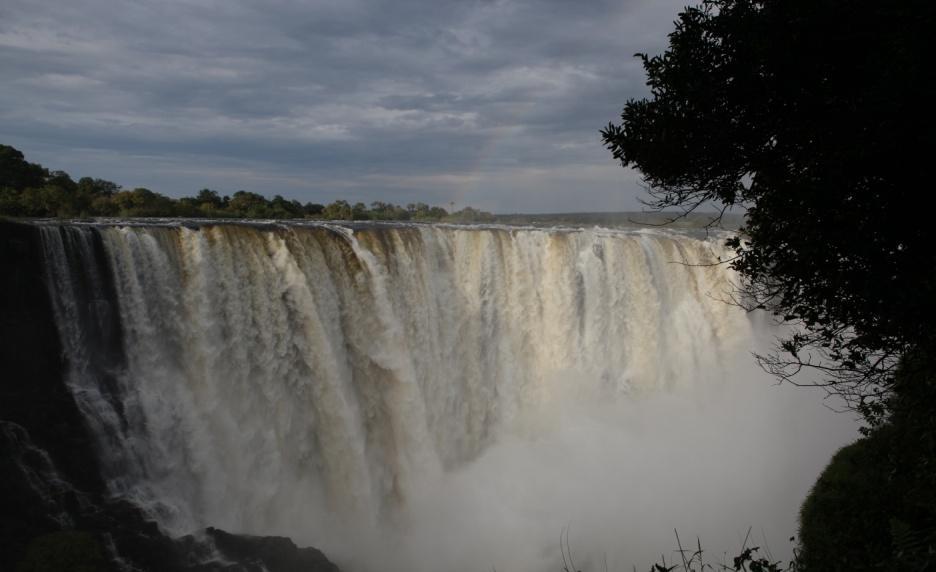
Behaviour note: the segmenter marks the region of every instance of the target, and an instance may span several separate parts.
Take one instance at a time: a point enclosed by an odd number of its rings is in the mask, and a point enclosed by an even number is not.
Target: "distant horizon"
[[[587,217],[607,219],[618,216],[665,217],[676,216],[680,218],[687,216],[679,209],[657,209],[638,202],[642,206],[642,210],[577,210],[555,211],[485,211],[472,204],[446,203],[429,203],[420,198],[404,203],[377,200],[366,203],[350,197],[339,197],[329,202],[306,201],[302,204],[311,205],[326,206],[345,201],[348,205],[363,204],[368,207],[379,202],[395,207],[406,208],[414,204],[444,209],[449,215],[465,209],[475,209],[500,218],[521,217],[559,218],[566,217]],[[283,195],[275,193],[250,191],[242,188],[232,192],[223,192],[212,186],[206,186],[194,191],[177,195],[169,194],[158,188],[136,186],[132,187],[99,175],[90,175],[78,176],[65,170],[34,161],[20,149],[0,141],[0,147],[11,149],[14,154],[18,151],[24,156],[16,161],[25,168],[26,163],[42,170],[46,178],[57,173],[64,173],[74,184],[86,178],[116,186],[115,190],[133,192],[141,188],[166,198],[176,201],[192,199],[203,191],[212,191],[217,197],[227,201],[242,193],[259,195],[267,201],[274,201]],[[190,214],[156,215],[128,215],[122,216],[90,213],[85,218],[116,218],[177,217],[184,217],[202,216]],[[695,210],[688,216],[713,216],[718,214],[718,208],[711,211]],[[9,213],[0,208],[0,216],[22,216]],[[743,214],[724,212],[723,216],[743,216]],[[213,216],[219,218],[230,218],[230,213],[223,215],[219,213]],[[401,220],[388,218],[372,220]],[[34,216],[31,218],[45,218],[42,216]],[[249,216],[245,218],[263,218]],[[63,218],[73,218],[69,215]]]

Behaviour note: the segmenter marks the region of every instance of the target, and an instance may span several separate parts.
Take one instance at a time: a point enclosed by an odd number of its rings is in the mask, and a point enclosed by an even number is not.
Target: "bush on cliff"
[[[812,570],[833,572],[878,569],[889,558],[891,541],[888,526],[891,496],[887,494],[886,439],[882,433],[861,440],[840,450],[820,476],[801,508],[800,525],[801,564],[804,571]]]
[[[936,422],[936,417],[928,413],[936,399],[936,376],[929,356],[911,355],[905,357],[895,378],[894,389],[886,404],[889,415],[888,420],[870,431],[867,437],[839,451],[822,474],[802,507],[800,519],[801,566],[803,571],[920,570],[936,570]]]

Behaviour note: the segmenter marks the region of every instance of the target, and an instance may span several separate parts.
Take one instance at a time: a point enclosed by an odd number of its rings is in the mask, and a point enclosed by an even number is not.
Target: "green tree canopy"
[[[164,217],[175,216],[175,206],[172,199],[145,188],[137,188],[131,191],[122,191],[114,195],[112,201],[118,212],[119,216],[126,217]]]
[[[40,165],[28,163],[20,151],[10,146],[0,145],[0,216],[29,217],[181,217],[294,219],[305,218],[336,220],[407,220],[414,218],[427,221],[450,220],[468,220],[464,213],[470,214],[473,220],[490,220],[494,215],[470,208],[450,216],[446,210],[420,203],[406,207],[375,200],[369,209],[362,201],[352,205],[346,200],[337,200],[327,206],[309,202],[304,204],[278,195],[269,200],[261,194],[242,190],[230,197],[208,188],[201,189],[195,196],[174,199],[144,188],[124,191],[117,183],[85,176],[76,183],[65,171],[50,171]]]
[[[664,54],[651,57],[639,54],[647,73],[651,97],[627,101],[619,124],[610,124],[602,132],[605,144],[623,166],[636,166],[650,186],[652,206],[693,209],[710,203],[747,208],[746,224],[738,237],[730,241],[737,254],[731,264],[743,274],[752,305],[769,308],[787,321],[804,326],[763,363],[784,377],[808,365],[823,368],[833,389],[861,404],[887,388],[899,357],[914,348],[936,348],[936,280],[933,276],[936,238],[927,201],[931,182],[928,160],[936,135],[934,116],[934,67],[930,59],[935,4],[918,0],[871,1],[819,0],[708,0],[681,13]]]
[[[204,208],[217,209],[223,208],[225,204],[224,199],[217,193],[219,192],[206,188],[200,190],[194,198],[196,203],[200,205],[204,205]]]
[[[37,164],[33,164],[26,161],[23,153],[13,147],[0,144],[0,188],[6,188],[18,190],[26,188],[35,188],[43,185],[48,174],[45,168]]]

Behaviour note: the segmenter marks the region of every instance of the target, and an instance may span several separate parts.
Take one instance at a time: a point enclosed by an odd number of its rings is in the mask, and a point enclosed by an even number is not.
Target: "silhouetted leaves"
[[[936,320],[936,236],[927,199],[930,182],[929,151],[936,136],[934,68],[929,57],[936,5],[928,1],[902,0],[891,2],[828,0],[708,0],[681,13],[665,54],[642,56],[652,97],[627,101],[619,124],[610,124],[602,132],[605,144],[622,165],[639,168],[650,187],[650,206],[692,209],[714,202],[748,209],[743,233],[727,242],[738,254],[731,263],[746,279],[744,306],[765,307],[803,330],[781,344],[779,353],[762,357],[765,367],[788,380],[804,367],[821,369],[831,390],[841,393],[865,413],[890,384],[898,358],[912,348],[936,348],[936,334],[930,324]]]

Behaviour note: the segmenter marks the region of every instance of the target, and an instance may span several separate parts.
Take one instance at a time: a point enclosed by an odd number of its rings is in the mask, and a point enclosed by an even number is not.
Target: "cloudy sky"
[[[618,117],[625,99],[646,94],[641,66],[632,53],[661,51],[683,0],[58,0],[2,0],[0,10],[0,142],[22,149],[29,160],[79,176],[107,178],[128,187],[144,186],[172,196],[191,194],[206,186],[227,193],[242,189],[320,203],[337,199],[467,205],[499,212],[636,210],[641,189],[638,175],[617,166],[601,145],[599,129]]]

